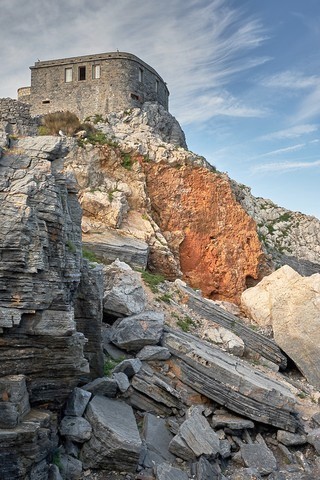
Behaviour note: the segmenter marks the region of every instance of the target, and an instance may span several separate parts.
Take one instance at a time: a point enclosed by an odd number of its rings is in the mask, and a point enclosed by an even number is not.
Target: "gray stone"
[[[193,452],[197,457],[203,454],[211,456],[214,456],[220,452],[220,443],[218,435],[214,432],[206,418],[201,414],[198,407],[190,407],[187,413],[188,418],[181,424],[179,431],[179,435]]]
[[[112,375],[112,379],[114,379],[117,383],[119,391],[122,393],[126,392],[130,386],[130,383],[126,374],[119,372],[120,373],[115,373]]]
[[[170,452],[174,454],[176,456],[182,459],[187,461],[191,461],[196,459],[196,456],[194,452],[181,437],[178,432],[178,434],[174,436],[170,443],[169,448]]]
[[[81,417],[83,414],[91,397],[91,392],[85,390],[80,388],[76,387],[68,398],[64,413],[67,416],[77,416]]]
[[[194,464],[192,466],[192,472],[194,472],[195,478],[197,480],[221,480],[221,470],[220,468],[217,464],[213,464],[208,461],[204,456],[201,456],[198,461]]]
[[[276,426],[280,428],[294,432],[300,423],[295,409],[296,399],[286,384],[254,367],[248,363],[236,357],[230,355],[211,345],[189,334],[175,331],[170,331],[164,335],[163,343],[175,357],[176,375],[181,381],[211,399],[237,413],[244,414],[251,419]]]
[[[29,398],[26,386],[26,380],[24,375],[11,375],[0,378],[0,428],[13,428],[17,426],[30,411]]]
[[[63,480],[63,477],[61,476],[59,468],[56,465],[52,464],[49,469],[48,480]]]
[[[163,332],[164,318],[164,314],[162,313],[150,311],[147,311],[140,314],[131,316],[123,319],[112,327],[111,341],[120,348],[130,351],[139,350],[146,345],[154,345],[159,342]]]
[[[313,445],[318,454],[320,454],[320,428],[319,428],[312,430],[307,436],[307,442],[312,445]]]
[[[228,478],[230,480],[262,480],[262,478],[259,472],[256,468],[238,468],[236,472],[232,473]]]
[[[234,415],[228,414],[222,415],[213,415],[211,420],[211,424],[213,428],[222,428],[226,427],[234,430],[243,429],[248,429],[254,428],[254,424],[251,420]]]
[[[115,367],[113,370],[114,373],[118,373],[121,372],[125,374],[129,378],[130,378],[139,372],[142,366],[141,360],[137,358],[133,359],[126,359],[121,362],[117,365]]]
[[[85,417],[90,423],[93,429],[92,437],[89,441],[85,443],[82,449],[80,457],[86,467],[110,470],[117,469],[134,472],[138,464],[142,444],[140,438],[132,408],[124,402],[113,400],[106,397],[99,396],[95,396],[88,406]]]
[[[156,466],[156,480],[188,480],[188,476],[187,473],[179,469],[173,467],[169,464],[167,463],[163,463],[161,464]]]
[[[82,472],[82,462],[79,460],[69,455],[63,454],[61,454],[60,459],[60,471],[63,479],[66,480],[77,480],[81,478]]]
[[[115,360],[120,361],[124,359],[125,358],[130,358],[130,354],[121,349],[117,347],[112,343],[110,339],[112,331],[112,329],[104,323],[103,323],[101,328],[102,334],[102,342],[103,350],[104,354],[110,357]]]
[[[280,430],[278,430],[277,435],[277,440],[283,444],[287,446],[293,446],[302,445],[306,443],[307,443],[307,439],[306,435],[300,434],[295,434],[288,432]]]
[[[167,427],[166,420],[162,418],[156,416],[149,413],[145,413],[144,419],[142,435],[145,440],[148,450],[155,453],[162,458],[162,461],[167,461],[171,463],[174,461],[174,456],[170,453],[168,448],[173,436]]]
[[[104,307],[104,312],[108,314],[120,316],[128,316],[141,313],[145,309],[146,301],[146,296],[141,281],[140,275],[132,270],[130,266],[123,262],[120,262],[117,258],[111,265],[104,267],[104,297],[103,301]]]
[[[102,377],[96,379],[89,383],[83,386],[82,389],[92,393],[94,395],[103,395],[112,398],[116,396],[118,389],[118,384],[116,380],[108,377]]]
[[[62,420],[60,424],[59,429],[61,435],[66,437],[70,440],[75,442],[82,443],[90,439],[91,438],[92,428],[89,422],[85,418],[79,417],[69,416],[65,416]]]
[[[171,356],[171,355],[168,349],[164,347],[158,346],[152,346],[148,345],[144,347],[137,353],[137,358],[143,361],[168,360]]]
[[[223,439],[221,440],[220,441],[220,455],[223,459],[228,458],[231,456],[231,446],[228,440],[227,439]]]
[[[250,468],[256,468],[261,475],[267,475],[275,471],[277,467],[277,463],[275,458],[271,450],[264,445],[260,444],[243,444],[240,449],[241,451],[241,455],[246,466]]]

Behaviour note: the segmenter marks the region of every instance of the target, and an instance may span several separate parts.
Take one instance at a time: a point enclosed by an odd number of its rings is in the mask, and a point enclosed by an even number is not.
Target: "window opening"
[[[156,86],[155,84],[156,93],[160,92],[159,91],[159,80],[156,79]]]
[[[71,82],[72,80],[72,68],[65,68],[65,82]]]
[[[131,93],[131,98],[137,101],[139,101],[139,96],[133,93]]]
[[[42,104],[50,104],[50,100],[44,100],[43,99]]]
[[[100,64],[96,64],[98,65],[93,65],[92,68],[92,79],[99,79],[101,75],[101,68]]]
[[[80,66],[78,70],[78,80],[81,81],[86,80],[86,67],[84,66]]]
[[[144,72],[143,69],[139,67],[139,82],[143,83],[143,78],[144,74],[143,76]]]

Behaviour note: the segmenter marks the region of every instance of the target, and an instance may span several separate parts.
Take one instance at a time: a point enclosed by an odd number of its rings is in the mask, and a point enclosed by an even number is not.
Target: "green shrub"
[[[99,261],[97,257],[94,252],[91,251],[84,247],[82,249],[82,254],[83,258],[87,259],[88,261],[93,262],[99,263]]]
[[[141,271],[141,275],[144,281],[149,287],[153,293],[157,293],[159,284],[161,284],[165,279],[163,275],[159,274],[154,274],[150,272],[146,271]]]
[[[120,357],[120,358],[116,360],[110,357],[106,358],[104,365],[104,374],[105,376],[109,376],[114,368],[126,358],[123,356]]]
[[[67,136],[71,136],[81,129],[81,124],[79,118],[74,114],[69,111],[63,112],[55,112],[44,115],[41,120],[41,125],[38,130],[39,135],[58,135],[60,130]]]
[[[188,316],[186,316],[182,319],[179,319],[177,322],[177,326],[179,326],[183,332],[189,332],[191,328],[196,326],[195,322]]]
[[[122,153],[122,166],[128,170],[131,170],[133,162],[132,161],[131,155],[128,153]]]
[[[168,293],[164,293],[164,294],[158,297],[157,300],[162,301],[166,303],[170,303],[170,301],[172,298],[172,294]]]
[[[76,251],[76,247],[72,241],[68,239],[66,243],[66,245],[68,249],[71,253],[75,253]]]

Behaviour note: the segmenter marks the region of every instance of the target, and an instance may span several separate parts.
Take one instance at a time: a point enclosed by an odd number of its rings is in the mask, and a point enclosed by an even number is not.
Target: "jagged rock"
[[[195,456],[198,457],[203,454],[210,456],[215,456],[220,451],[220,443],[218,435],[214,432],[206,418],[201,414],[198,407],[191,407],[187,413],[188,418],[180,426],[178,435],[194,453]]]
[[[187,296],[188,306],[200,316],[233,332],[243,340],[245,347],[245,351],[252,352],[253,354],[261,356],[262,360],[266,359],[284,369],[287,364],[287,358],[281,351],[274,341],[261,334],[251,329],[239,318],[216,305],[216,303],[208,299],[203,298],[199,293],[189,288],[182,282],[178,280],[175,283],[179,289]]]
[[[243,361],[224,352],[188,334],[171,331],[164,335],[163,343],[176,358],[172,366],[176,375],[180,380],[199,392],[233,411],[263,423],[271,424],[280,428],[294,432],[299,424],[295,407],[296,401],[286,384],[269,376]]]
[[[82,332],[87,340],[84,346],[84,354],[90,365],[90,373],[86,376],[82,375],[82,381],[87,381],[103,375],[104,358],[103,354],[101,329],[103,313],[103,270],[101,265],[93,264],[84,259],[81,270],[81,278],[76,297],[75,306],[75,319],[78,331]]]
[[[160,374],[150,368],[151,367],[144,366],[132,379],[132,385],[133,389],[145,395],[154,401],[152,404],[154,405],[153,412],[157,412],[159,407],[161,409],[163,404],[164,405],[169,408],[175,408],[179,410],[183,409],[184,405],[181,399],[180,393],[162,378]],[[132,401],[133,394],[131,394],[130,401]],[[142,407],[137,406],[137,408],[143,408]]]
[[[102,378],[97,378],[91,382],[83,386],[82,389],[92,393],[94,395],[103,395],[107,397],[111,397],[112,398],[116,396],[118,389],[118,384],[116,380],[108,377],[100,377]]]
[[[211,420],[211,424],[213,428],[222,428],[226,427],[233,430],[244,429],[248,429],[254,428],[254,424],[251,420],[233,415],[229,414],[220,414],[218,415],[213,415]]]
[[[126,235],[121,235],[111,231],[104,231],[103,234],[90,234],[90,236],[85,234],[83,236],[83,245],[95,253],[98,258],[105,263],[111,263],[117,259],[128,264],[133,268],[140,268],[145,269],[147,265],[149,247],[145,242]]]
[[[67,416],[76,416],[81,417],[83,414],[92,395],[90,392],[80,388],[75,388],[69,397],[65,408],[64,413]]]
[[[108,324],[107,326],[104,322],[101,327],[102,341],[103,351],[106,356],[111,358],[117,361],[121,361],[125,358],[130,358],[131,356],[130,354],[121,349],[117,347],[111,342],[111,338],[112,330]]]
[[[0,429],[0,466],[1,478],[8,480],[24,480],[30,477],[32,471],[36,472],[38,464],[42,463],[42,460],[48,457],[57,445],[56,432],[56,427],[54,419],[51,413],[37,410],[31,410],[21,423],[17,427],[10,429]],[[43,472],[43,463],[39,470]],[[39,478],[47,478],[44,475]]]
[[[172,467],[170,464],[166,463],[162,463],[162,464],[156,466],[156,480],[188,480],[188,476],[187,473],[177,468]]]
[[[121,372],[125,374],[128,378],[130,378],[134,375],[139,372],[142,366],[142,363],[140,359],[136,358],[134,359],[126,359],[117,364],[113,370],[114,373],[117,373]]]
[[[119,316],[128,316],[141,313],[145,308],[146,302],[146,298],[139,274],[133,271],[130,266],[116,259],[111,265],[104,267],[104,312],[108,314]]]
[[[192,465],[192,473],[193,471],[196,479],[197,480],[221,480],[221,471],[220,467],[214,464],[211,464],[204,456],[200,456],[199,461]]]
[[[107,469],[105,470],[119,469],[134,472],[138,464],[141,446],[141,442],[132,408],[128,405],[122,402],[99,396],[95,396],[88,406],[85,417],[91,424],[93,430],[91,439],[85,443],[82,449],[80,457],[86,467]]]
[[[65,416],[62,420],[60,424],[59,429],[61,435],[66,437],[70,440],[75,442],[82,443],[90,439],[91,438],[92,428],[88,421],[81,417]]]
[[[307,436],[307,442],[314,446],[314,447],[318,454],[320,454],[320,428],[319,428],[311,431]]]
[[[10,375],[12,376],[0,377],[0,428],[13,428],[17,426],[30,411],[29,398],[26,386],[26,381],[25,376],[21,375]]]
[[[240,449],[242,458],[246,466],[250,468],[255,468],[262,475],[267,475],[273,472],[277,467],[277,463],[275,458],[272,452],[266,445],[260,444],[243,444]]]
[[[169,447],[171,452],[176,456],[186,461],[192,461],[196,459],[196,456],[194,452],[187,444],[178,433],[171,441]]]
[[[278,430],[277,435],[277,440],[283,444],[287,446],[293,446],[302,445],[306,443],[307,439],[306,435],[300,434],[295,434],[288,432],[280,430]]]
[[[242,357],[244,353],[245,349],[245,345],[243,340],[232,332],[222,327],[215,327],[211,325],[202,330],[202,334],[203,338],[212,342],[224,348],[228,352],[237,356]]]
[[[152,346],[146,345],[148,346],[143,347],[137,355],[137,358],[143,361],[148,361],[165,360],[170,359],[171,355],[168,349],[164,347],[158,346]]]
[[[112,228],[117,228],[121,227],[122,222],[129,208],[127,197],[124,192],[116,191],[103,192],[103,191],[98,190],[96,191],[85,191],[81,196],[80,202],[85,216],[89,218],[92,217],[97,221],[105,223]]]
[[[112,378],[113,379],[115,380],[118,386],[119,391],[122,393],[126,392],[130,386],[130,383],[126,374],[121,372],[117,373],[113,373]]]
[[[52,464],[49,469],[48,480],[63,480],[63,477],[61,476],[59,468],[56,465]]]
[[[155,453],[162,459],[161,462],[166,461],[172,463],[174,462],[175,458],[169,451],[168,447],[171,440],[172,440],[173,436],[167,427],[165,419],[158,417],[147,412],[144,418],[142,435],[144,439],[149,452]]]
[[[163,332],[164,318],[164,314],[159,312],[148,311],[122,319],[119,323],[117,322],[113,325],[112,330],[111,341],[117,346],[128,351],[135,350],[139,350],[146,345],[154,345],[158,343]]]
[[[61,454],[60,459],[60,465],[61,463],[60,471],[63,479],[66,480],[79,480],[82,474],[82,462],[77,459],[69,455],[63,454]]]
[[[242,296],[243,307],[256,322],[263,324],[271,323],[275,340],[283,350],[296,364],[308,381],[316,387],[320,387],[320,346],[320,274],[315,274],[310,277],[302,277],[289,266],[284,266],[261,281],[257,286],[247,290]]]
[[[262,480],[262,478],[260,474],[256,468],[241,468],[236,471],[230,475],[229,480]]]

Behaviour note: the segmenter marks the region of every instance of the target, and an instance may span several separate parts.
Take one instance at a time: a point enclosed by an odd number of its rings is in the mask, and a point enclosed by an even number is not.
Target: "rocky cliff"
[[[312,387],[287,369],[288,360],[268,332],[255,330],[235,305],[212,300],[226,300],[239,304],[242,291],[258,282],[278,265],[287,261],[308,275],[319,269],[319,220],[284,210],[265,200],[253,198],[247,188],[237,185],[197,155],[187,150],[184,135],[177,121],[159,105],[144,104],[143,108],[91,119],[98,131],[72,137],[34,135],[37,123],[19,103],[1,125],[0,144],[0,355],[0,476],[9,480],[30,480],[97,479],[101,468],[111,478],[144,479],[164,480],[186,478],[229,480],[252,478],[289,479],[319,478],[319,416],[317,382]],[[304,374],[309,358],[293,358]],[[303,298],[296,307],[302,312]],[[313,356],[318,348],[312,345]]]

